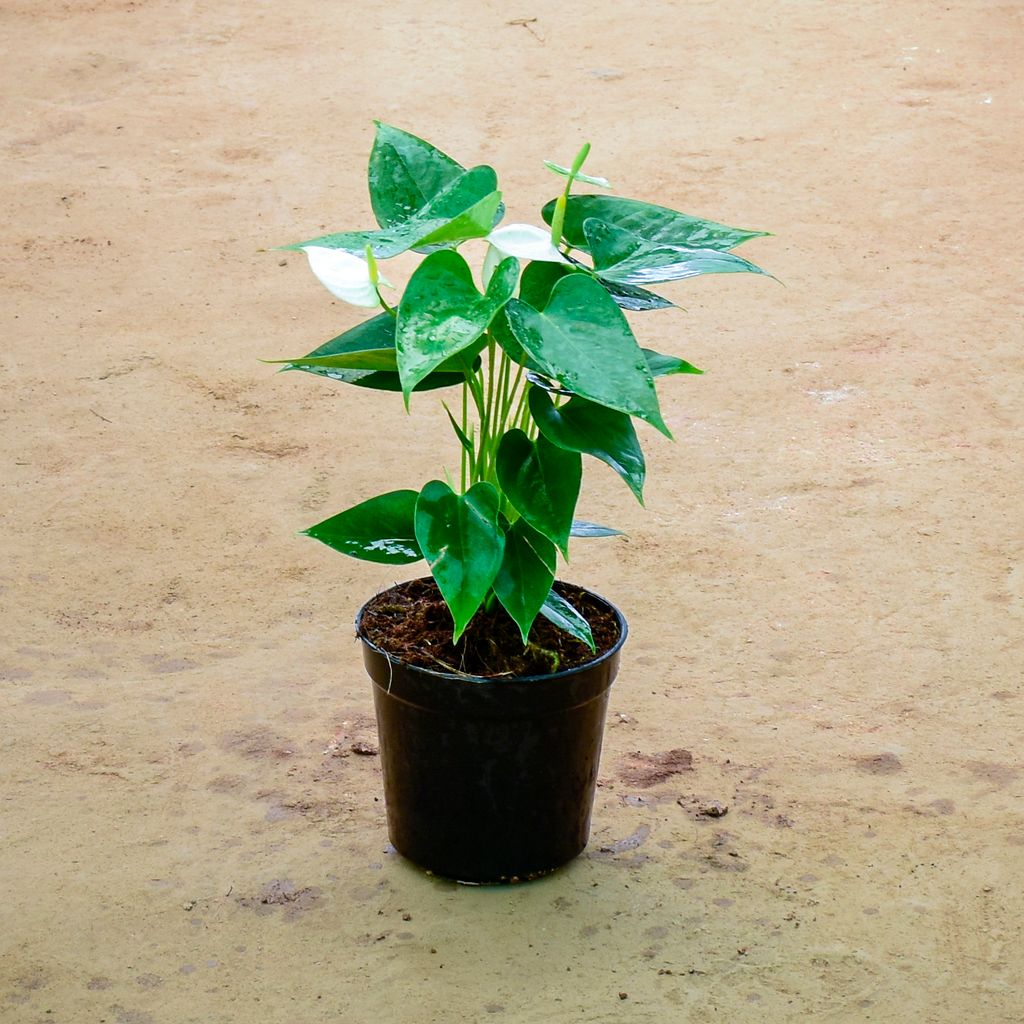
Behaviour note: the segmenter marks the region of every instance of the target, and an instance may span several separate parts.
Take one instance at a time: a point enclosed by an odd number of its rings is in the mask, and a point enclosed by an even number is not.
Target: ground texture
[[[643,2],[345,4],[303,0],[6,0],[0,22],[10,56],[0,73],[3,316],[0,765],[0,1021],[143,1024],[695,1021],[1020,1022],[1024,866],[1021,509],[1022,373],[1020,293],[1022,10],[1014,3]],[[603,465],[590,471],[581,512],[628,531],[627,540],[577,542],[567,577],[603,593],[625,610],[632,629],[613,697],[590,850],[564,871],[531,886],[473,890],[427,878],[388,851],[370,699],[351,625],[357,607],[396,573],[340,557],[295,532],[382,489],[418,486],[455,457],[437,401],[425,395],[407,421],[388,397],[271,371],[257,359],[304,353],[359,319],[322,290],[296,255],[264,250],[329,230],[371,225],[363,175],[375,116],[432,139],[465,163],[492,162],[507,188],[510,219],[532,221],[555,188],[540,160],[566,160],[589,138],[592,168],[627,194],[775,235],[744,247],[781,279],[710,277],[671,288],[681,306],[636,321],[645,343],[710,371],[664,382],[664,408],[676,445],[646,432],[650,474],[645,511]]]

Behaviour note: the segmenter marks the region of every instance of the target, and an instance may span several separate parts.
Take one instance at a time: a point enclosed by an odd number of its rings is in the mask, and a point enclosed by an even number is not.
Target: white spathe
[[[485,288],[500,261],[508,257],[538,261],[564,263],[568,262],[552,243],[550,230],[523,223],[505,225],[494,230],[484,239],[490,244],[485,259],[482,278]]]
[[[371,279],[368,265],[365,259],[342,250],[316,246],[303,246],[303,250],[307,255],[312,272],[331,294],[341,300],[357,306],[376,308],[380,306],[380,301]],[[382,275],[379,279],[381,284],[389,285]]]

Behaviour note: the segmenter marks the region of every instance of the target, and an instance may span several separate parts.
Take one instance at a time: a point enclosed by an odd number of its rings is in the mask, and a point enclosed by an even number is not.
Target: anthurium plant
[[[454,432],[459,467],[417,489],[400,489],[369,498],[303,532],[340,552],[377,563],[402,564],[425,559],[452,616],[455,643],[475,616],[502,607],[516,624],[526,645],[535,619],[541,615],[593,649],[592,631],[582,615],[553,589],[558,553],[568,558],[570,538],[615,535],[618,531],[575,518],[584,455],[608,464],[642,504],[646,465],[634,421],[642,421],[669,438],[654,385],[659,378],[702,372],[683,359],[641,347],[625,316],[674,306],[648,287],[708,273],[765,273],[731,250],[764,232],[732,228],[637,200],[602,194],[572,194],[577,185],[609,190],[607,180],[581,172],[590,147],[585,144],[569,167],[544,162],[559,179],[559,194],[540,210],[545,225],[501,224],[504,210],[495,170],[485,164],[467,169],[421,138],[379,122],[369,162],[369,191],[377,228],[326,235],[283,248],[304,251],[314,274],[336,298],[380,312],[302,357],[277,361],[286,367],[357,387],[401,394],[406,407],[421,392],[450,389],[455,397],[441,404]],[[409,249],[424,256],[399,297],[395,298],[381,264]],[[488,242],[478,278],[458,248],[474,238]]]

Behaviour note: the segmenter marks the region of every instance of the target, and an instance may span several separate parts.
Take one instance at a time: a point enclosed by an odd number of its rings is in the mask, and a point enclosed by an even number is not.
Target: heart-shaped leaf
[[[505,433],[499,443],[495,465],[498,481],[509,502],[533,528],[552,541],[567,555],[570,531],[582,475],[581,456],[576,452],[570,452],[553,444],[542,435],[533,443],[522,430],[514,429]]]
[[[436,480],[428,483],[421,491],[415,505],[415,536],[441,593],[449,607],[454,621],[453,642],[457,642],[489,591],[502,565],[505,539],[499,520],[500,498],[496,489],[487,482],[477,483],[462,495],[456,495],[447,484]]]
[[[500,217],[501,193],[496,190],[496,174],[493,168],[482,164],[464,173],[407,220],[399,221],[379,230],[334,233],[284,247],[291,250],[312,247],[336,249],[363,256],[369,245],[376,259],[387,259],[410,249],[449,245],[470,239],[485,237]]]
[[[378,223],[383,229],[407,221],[465,172],[465,168],[432,145],[416,136],[381,122],[376,122],[375,141],[369,158],[368,179],[371,202]]]
[[[520,629],[524,645],[528,642],[529,631],[551,589],[554,577],[557,558],[554,543],[532,528],[524,518],[519,518],[506,533],[504,554],[501,568],[493,584],[495,595]]]
[[[484,332],[497,312],[505,305],[514,290],[518,274],[518,262],[510,258],[500,264],[482,296],[475,287],[469,266],[461,255],[444,249],[425,258],[408,283],[398,311],[396,331],[397,364],[406,398],[417,383],[447,360],[471,346]]]
[[[544,374],[571,391],[601,405],[644,419],[667,436],[672,437],[662,418],[653,381],[644,356],[620,309],[602,286],[587,275],[576,273],[564,277],[555,284],[546,307],[541,311],[518,299],[512,299],[507,306],[508,322],[520,344]]]
[[[539,388],[530,388],[528,401],[531,414],[542,435],[557,446],[570,451],[588,454],[606,463],[627,483],[639,502],[643,505],[643,488],[645,476],[645,460],[632,421],[628,415],[575,396],[565,404],[556,407],[547,393]]]
[[[411,490],[397,490],[369,499],[302,532],[338,551],[359,559],[386,564],[406,564],[420,560],[423,556],[415,536],[414,517],[418,494]]]
[[[752,238],[767,236],[767,232],[738,229],[686,215],[670,209],[636,200],[612,196],[582,195],[568,198],[562,236],[575,248],[587,251],[588,245],[584,230],[584,222],[590,217],[638,234],[647,241],[694,248],[703,248],[727,251]],[[551,224],[556,201],[552,200],[542,210],[544,221]]]
[[[752,263],[730,253],[707,248],[703,249],[688,248],[649,241],[630,231],[591,218],[584,222],[584,229],[593,259],[595,270],[603,280],[626,285],[637,285],[671,281],[712,273],[729,273],[744,272],[760,274],[766,273]]]
[[[554,590],[551,591],[540,609],[540,614],[557,626],[587,645],[592,651],[596,651],[591,629],[585,618],[567,601]]]

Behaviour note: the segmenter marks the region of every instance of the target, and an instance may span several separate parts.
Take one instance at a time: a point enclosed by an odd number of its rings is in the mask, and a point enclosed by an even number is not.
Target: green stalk
[[[460,449],[462,454],[461,463],[461,493],[465,494],[467,490],[467,475],[469,468],[469,454],[464,446],[460,442]],[[465,435],[469,436],[468,409],[468,385],[464,382],[462,386],[462,428]]]
[[[475,465],[471,465],[471,483],[477,483],[484,479],[483,469],[485,460],[487,440],[485,400],[479,372],[471,374],[467,373],[466,380],[469,392],[473,399],[477,414],[480,431],[479,440],[476,451]]]
[[[562,243],[562,234],[567,204],[572,186],[591,148],[590,143],[584,143],[572,163],[563,193],[558,197],[552,217],[551,230],[551,242],[556,248]]]
[[[379,272],[377,263],[372,249],[372,245],[367,244],[365,248],[365,254],[368,266],[370,279],[382,308],[394,318],[397,318],[397,311],[389,305],[383,297],[379,285]]]

